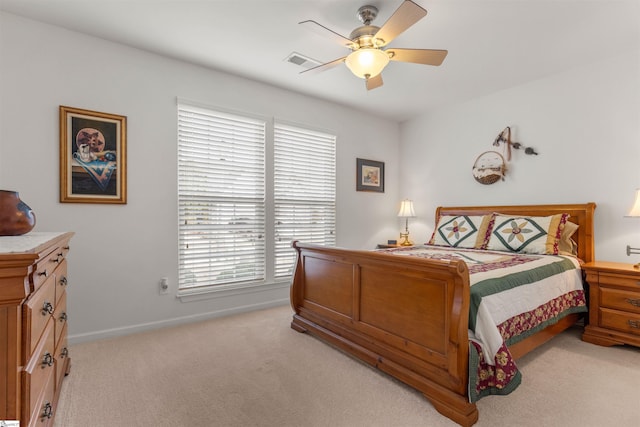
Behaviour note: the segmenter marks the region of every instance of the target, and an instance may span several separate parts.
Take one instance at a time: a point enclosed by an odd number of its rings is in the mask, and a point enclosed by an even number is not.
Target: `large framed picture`
[[[60,106],[60,203],[97,203],[126,204],[126,116],[117,115],[63,106]]]
[[[384,192],[384,162],[356,158],[356,167],[357,171],[356,176],[356,190],[359,191]]]

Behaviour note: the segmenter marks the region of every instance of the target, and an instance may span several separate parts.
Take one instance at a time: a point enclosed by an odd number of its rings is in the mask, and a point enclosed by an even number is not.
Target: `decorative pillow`
[[[567,254],[575,256],[577,255],[577,244],[571,237],[577,230],[579,226],[571,221],[566,221],[564,229],[562,231],[561,237],[559,243],[559,254]]]
[[[528,216],[509,216],[500,214],[496,215],[487,249],[492,250],[507,251],[538,254],[558,254],[561,236],[569,215],[565,213],[544,217]]]
[[[437,225],[428,244],[454,247],[484,249],[489,240],[489,228],[494,215],[486,215],[475,216],[463,215],[458,216],[446,215],[440,216],[438,220]]]

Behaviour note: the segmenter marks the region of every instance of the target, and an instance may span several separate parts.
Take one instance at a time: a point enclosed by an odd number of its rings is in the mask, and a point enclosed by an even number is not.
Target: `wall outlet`
[[[167,277],[162,277],[159,283],[159,290],[160,294],[168,294],[169,292],[169,281]]]

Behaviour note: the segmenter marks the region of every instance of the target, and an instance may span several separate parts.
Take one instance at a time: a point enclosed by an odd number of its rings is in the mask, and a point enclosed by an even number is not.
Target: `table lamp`
[[[400,211],[399,209],[398,217],[405,218],[405,232],[400,234],[401,241],[400,244],[402,246],[411,246],[413,243],[409,240],[408,219],[409,218],[415,217],[415,214],[412,200],[406,199],[401,202]]]

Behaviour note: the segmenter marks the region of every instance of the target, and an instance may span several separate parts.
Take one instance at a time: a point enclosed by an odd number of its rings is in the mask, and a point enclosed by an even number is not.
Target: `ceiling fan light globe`
[[[360,78],[366,79],[369,78],[374,77],[381,73],[389,61],[388,55],[383,51],[379,49],[362,48],[354,51],[346,57],[345,62],[347,66],[353,74]]]

